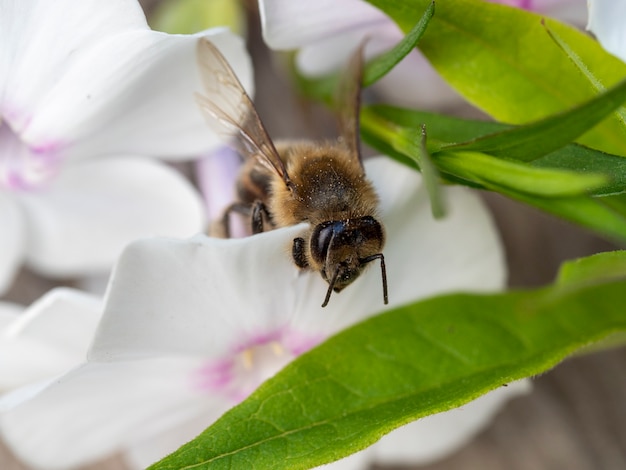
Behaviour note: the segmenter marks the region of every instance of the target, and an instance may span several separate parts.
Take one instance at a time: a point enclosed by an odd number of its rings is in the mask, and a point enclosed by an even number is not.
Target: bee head
[[[380,223],[370,216],[366,216],[338,221],[328,221],[315,226],[310,241],[310,253],[315,262],[321,266],[320,272],[323,278],[330,284],[322,308],[327,305],[332,291],[339,292],[354,281],[361,273],[368,263],[376,259],[380,259],[382,276],[384,301],[387,304],[387,287],[384,257],[381,252],[384,241],[384,233]]]

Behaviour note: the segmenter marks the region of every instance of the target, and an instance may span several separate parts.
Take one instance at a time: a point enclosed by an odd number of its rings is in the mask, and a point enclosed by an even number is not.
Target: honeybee
[[[195,94],[196,100],[211,127],[219,133],[237,138],[239,151],[247,158],[238,178],[237,187],[238,200],[226,210],[223,221],[224,229],[228,232],[228,216],[233,211],[251,217],[252,233],[262,232],[266,227],[270,229],[308,222],[310,227],[305,233],[293,240],[292,255],[294,264],[304,270],[317,271],[329,285],[322,307],[327,305],[333,291],[338,293],[355,280],[371,261],[380,260],[384,304],[388,303],[386,271],[382,250],[385,240],[384,229],[375,217],[378,205],[378,197],[370,181],[366,178],[360,150],[358,124],[362,70],[362,52],[360,48],[351,61],[347,78],[342,81],[342,95],[345,101],[340,118],[341,137],[334,143],[304,142],[272,142],[251,100],[222,54],[209,40],[203,38],[198,41],[197,56],[204,88],[210,98],[200,93]]]

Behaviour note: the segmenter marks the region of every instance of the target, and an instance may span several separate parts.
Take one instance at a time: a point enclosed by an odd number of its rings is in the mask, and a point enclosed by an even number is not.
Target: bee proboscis
[[[382,250],[385,239],[383,227],[376,219],[378,198],[372,184],[366,177],[360,150],[358,122],[362,73],[362,47],[355,53],[350,63],[348,74],[342,82],[341,135],[337,142],[325,143],[306,141],[274,143],[268,134],[251,100],[223,55],[207,38],[198,41],[198,61],[202,79],[207,95],[196,93],[196,100],[212,128],[218,132],[236,138],[239,150],[247,159],[240,173],[237,185],[238,200],[231,205],[224,215],[224,227],[228,231],[228,213],[238,212],[251,217],[252,233],[259,233],[267,227],[271,229],[309,222],[309,230],[293,240],[292,251],[293,262],[300,268],[317,271],[329,285],[322,307],[327,305],[333,291],[339,292],[355,280],[370,262],[380,259],[384,304],[388,302],[386,270]]]

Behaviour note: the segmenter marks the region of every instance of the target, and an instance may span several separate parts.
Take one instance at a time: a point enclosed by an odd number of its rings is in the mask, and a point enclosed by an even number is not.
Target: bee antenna
[[[381,272],[383,288],[383,292],[384,304],[387,305],[388,303],[388,292],[387,283],[386,268],[384,259],[384,255],[382,253],[378,253],[359,260],[363,264],[368,263],[376,259],[380,259]]]
[[[333,276],[329,284],[329,287],[326,294],[325,299],[322,305],[322,308],[327,306],[335,284],[340,274],[341,270],[337,268],[337,270]]]

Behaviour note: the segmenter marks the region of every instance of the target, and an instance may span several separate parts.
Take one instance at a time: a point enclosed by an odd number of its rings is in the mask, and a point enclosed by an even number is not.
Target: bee
[[[333,291],[338,293],[354,281],[371,261],[380,260],[384,304],[388,303],[386,271],[382,250],[385,240],[384,228],[376,219],[378,197],[371,182],[366,178],[360,150],[358,124],[362,70],[362,47],[350,61],[349,72],[341,83],[341,95],[345,101],[340,114],[341,137],[334,143],[323,143],[304,141],[273,143],[266,130],[251,100],[223,55],[209,40],[203,38],[198,41],[197,55],[201,78],[207,95],[196,93],[195,98],[209,125],[217,132],[236,139],[240,153],[247,158],[238,177],[237,188],[237,200],[226,210],[222,223],[227,234],[229,213],[236,212],[251,217],[252,233],[308,222],[309,226],[305,233],[293,240],[292,251],[293,262],[299,268],[318,272],[329,285],[322,307],[327,305]]]

